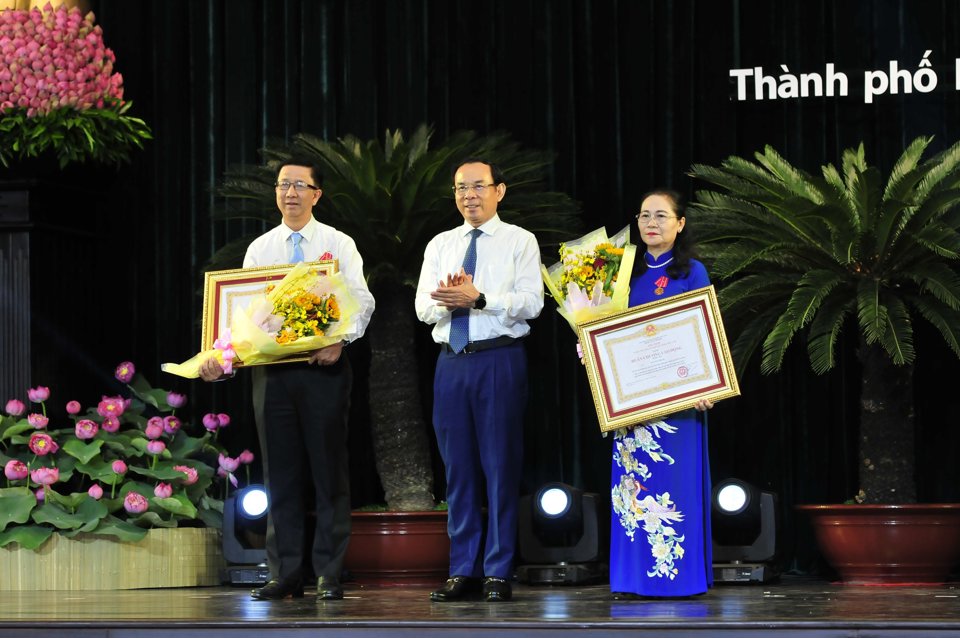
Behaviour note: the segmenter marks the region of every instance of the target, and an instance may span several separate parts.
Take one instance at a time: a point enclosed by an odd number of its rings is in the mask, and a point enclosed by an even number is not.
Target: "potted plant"
[[[254,461],[249,450],[232,459],[217,441],[217,431],[230,423],[227,414],[207,414],[201,426],[188,424],[175,413],[187,402],[184,395],[152,387],[129,361],[117,366],[115,377],[126,386],[127,395],[103,396],[99,402],[84,409],[77,400],[65,401],[65,418],[47,411],[52,392],[45,385],[29,389],[26,403],[17,397],[8,399],[0,416],[0,460],[7,484],[0,491],[0,553],[5,560],[15,551],[41,550],[34,556],[0,561],[4,590],[21,579],[28,563],[47,564],[41,574],[49,577],[56,569],[56,551],[66,546],[71,553],[81,546],[114,541],[133,543],[144,541],[151,530],[203,530],[198,538],[220,555],[216,530],[222,526],[223,499],[240,465]],[[153,581],[147,584],[121,572],[102,579],[93,557],[81,560],[97,574],[66,579],[51,578],[50,586],[101,588],[112,576],[135,586],[176,586],[217,583],[217,561],[203,561],[191,567],[186,560],[151,573],[150,578],[179,574],[180,567],[212,571],[213,582],[169,582]],[[72,550],[66,539],[87,539],[88,543],[75,543]],[[159,559],[170,561],[174,554]]]
[[[480,136],[473,132],[454,133],[444,142],[431,147],[432,128],[422,124],[407,138],[399,131],[387,131],[383,140],[362,140],[349,135],[330,143],[308,134],[295,135],[291,143],[265,148],[266,167],[245,167],[228,172],[220,192],[229,203],[256,203],[220,212],[220,218],[256,217],[275,224],[274,166],[293,156],[314,158],[324,172],[324,194],[319,203],[318,218],[353,237],[363,255],[365,270],[377,307],[367,332],[371,353],[369,381],[372,437],[376,468],[385,494],[386,512],[355,513],[351,555],[372,554],[359,549],[358,534],[385,537],[387,527],[409,525],[397,512],[424,512],[434,509],[433,475],[428,426],[423,419],[417,369],[416,322],[413,300],[426,243],[437,233],[457,225],[459,219],[451,191],[451,163],[468,156],[484,156],[501,165],[509,180],[509,193],[499,208],[500,216],[535,233],[542,245],[556,245],[577,222],[577,206],[566,194],[545,191],[542,180],[550,158],[543,152],[522,149],[504,133]],[[245,237],[222,248],[212,259],[211,268],[236,267],[252,237]],[[441,569],[446,570],[446,512],[429,515],[433,530],[443,538],[426,541],[439,547]],[[377,556],[390,553],[400,558],[412,555],[409,548],[394,552],[371,552]],[[419,532],[404,531],[407,540]]]
[[[764,374],[778,371],[796,334],[805,333],[810,364],[818,375],[834,369],[840,332],[855,327],[858,333],[858,356],[862,365],[859,452],[860,499],[869,505],[809,506],[822,548],[846,582],[893,580],[904,582],[942,581],[960,557],[960,514],[954,505],[912,505],[916,501],[913,400],[914,322],[923,319],[935,325],[954,354],[960,356],[960,244],[959,143],[932,158],[921,161],[931,138],[919,137],[907,147],[884,182],[878,169],[867,164],[863,145],[844,151],[840,168],[827,164],[817,177],[796,168],[769,146],[752,161],[733,156],[717,167],[694,165],[690,174],[720,189],[698,191],[695,208],[703,212],[697,223],[702,251],[723,284],[718,295],[725,320],[734,327],[733,357],[742,368],[761,347],[760,368]],[[825,547],[827,542],[852,539],[848,550]],[[886,522],[870,528],[864,519],[877,514]],[[922,552],[913,559],[898,540]],[[941,564],[934,566],[930,553],[941,553]],[[845,552],[859,549],[863,555],[854,558]]]

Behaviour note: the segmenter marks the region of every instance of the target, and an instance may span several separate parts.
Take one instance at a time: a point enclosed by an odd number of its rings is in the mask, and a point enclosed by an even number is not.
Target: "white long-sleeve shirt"
[[[375,307],[375,301],[368,288],[363,272],[363,261],[352,238],[330,226],[321,223],[311,216],[310,220],[299,232],[302,237],[300,244],[306,261],[315,261],[328,252],[331,258],[338,260],[339,271],[343,273],[350,292],[360,305],[360,311],[351,318],[345,337],[346,342],[353,341],[363,336]],[[282,223],[260,236],[249,245],[243,263],[244,268],[291,264],[293,245],[290,236],[294,231]]]
[[[496,215],[479,227],[482,233],[477,239],[477,259],[473,284],[487,298],[484,310],[471,310],[469,341],[477,341],[503,336],[522,337],[531,331],[526,321],[539,315],[544,304],[539,247],[533,234],[520,227],[504,222]],[[418,284],[415,305],[418,318],[428,324],[436,324],[431,334],[437,343],[449,343],[449,332],[452,313],[431,298],[429,294],[437,289],[439,281],[460,270],[473,227],[465,222],[459,227],[439,234],[428,243]]]

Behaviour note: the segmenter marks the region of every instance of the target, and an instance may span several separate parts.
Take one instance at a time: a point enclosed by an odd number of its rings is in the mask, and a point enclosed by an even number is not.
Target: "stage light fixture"
[[[269,578],[269,570],[266,564],[265,542],[267,514],[270,498],[262,485],[252,485],[237,491],[224,502],[222,539],[223,554],[227,565],[223,571],[221,580],[225,584],[246,586],[266,583]]]
[[[608,572],[602,549],[602,520],[598,495],[584,492],[569,485],[554,482],[545,484],[533,494],[521,497],[519,508],[519,564],[517,570],[518,581],[534,584],[579,584],[603,580]]]
[[[712,528],[714,581],[720,583],[765,583],[777,577],[774,566],[770,563],[775,554],[776,518],[777,499],[774,493],[762,491],[741,479],[730,478],[715,484],[712,496]]]

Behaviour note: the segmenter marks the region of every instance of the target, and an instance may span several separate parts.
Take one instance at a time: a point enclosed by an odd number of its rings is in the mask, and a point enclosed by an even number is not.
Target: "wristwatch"
[[[473,308],[477,310],[483,310],[486,305],[486,298],[484,293],[480,292],[478,297],[474,303]]]

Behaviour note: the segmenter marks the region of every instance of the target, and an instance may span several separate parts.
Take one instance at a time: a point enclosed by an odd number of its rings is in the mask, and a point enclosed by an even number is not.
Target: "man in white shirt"
[[[447,473],[448,530],[451,540],[450,577],[442,588],[431,593],[431,600],[443,602],[461,599],[480,590],[488,602],[508,600],[513,596],[510,582],[515,545],[522,458],[523,418],[527,397],[527,360],[521,339],[529,333],[528,320],[538,316],[543,306],[540,253],[536,239],[529,231],[501,221],[496,210],[507,189],[499,169],[485,160],[470,158],[461,163],[454,173],[453,192],[465,224],[435,236],[426,248],[415,301],[418,319],[434,325],[433,338],[441,347],[435,375],[433,422]],[[482,507],[487,506],[487,525],[484,533]]]
[[[283,222],[250,243],[242,266],[247,268],[335,258],[353,296],[362,309],[351,318],[345,340],[313,352],[307,362],[252,367],[254,414],[260,440],[266,485],[270,496],[270,521],[267,538],[267,552],[272,578],[265,586],[252,592],[254,598],[269,600],[303,596],[306,523],[305,499],[311,482],[316,501],[316,522],[310,558],[317,581],[317,598],[324,600],[338,600],[344,596],[339,580],[350,531],[350,504],[346,438],[352,373],[343,345],[363,336],[375,306],[363,274],[363,262],[351,237],[315,219],[312,211],[322,195],[320,170],[307,161],[293,160],[279,168],[276,183],[276,200]],[[203,363],[199,375],[208,382],[223,378],[223,369],[214,357]]]

